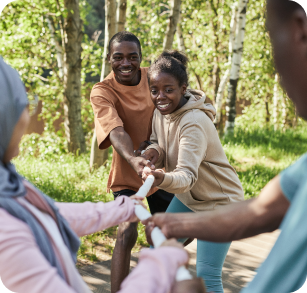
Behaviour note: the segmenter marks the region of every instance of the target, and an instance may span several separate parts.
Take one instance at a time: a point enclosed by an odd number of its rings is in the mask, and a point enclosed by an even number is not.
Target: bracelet
[[[154,144],[150,141],[146,140],[144,142],[148,144],[149,145]]]

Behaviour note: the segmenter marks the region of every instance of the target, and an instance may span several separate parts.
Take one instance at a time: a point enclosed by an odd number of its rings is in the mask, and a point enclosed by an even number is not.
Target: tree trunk
[[[236,110],[236,93],[239,76],[242,56],[243,50],[243,46],[245,30],[246,18],[247,6],[248,0],[239,0],[238,9],[238,28],[233,51],[232,62],[230,73],[230,77],[228,89],[228,95],[226,101],[226,116],[225,135],[233,133],[235,124]]]
[[[116,20],[116,0],[105,0],[105,30],[104,45],[103,62],[101,74],[101,82],[111,71],[111,67],[107,59],[108,47],[109,42],[113,35],[117,33],[116,28],[120,28],[118,27],[119,21]],[[108,156],[108,149],[100,150],[98,146],[96,132],[95,129],[92,140],[90,162],[90,170],[97,169],[106,163]],[[120,7],[121,3],[125,3],[125,12],[126,10],[126,1],[122,1],[120,0],[119,5]],[[122,20],[127,18],[119,13],[118,15],[121,15]]]
[[[64,6],[67,11],[67,16],[64,22],[64,110],[65,118],[64,123],[66,136],[68,141],[68,147],[69,151],[75,153],[79,152],[81,153],[86,150],[85,139],[82,126],[81,113],[81,55],[82,49],[81,44],[83,35],[82,28],[82,20],[80,19],[79,6],[79,0],[64,0]]]
[[[283,94],[282,99],[282,130],[285,131],[287,126],[287,113],[288,115],[287,107],[287,103],[286,99],[285,94]]]
[[[215,123],[218,127],[221,120],[221,113],[222,105],[224,97],[224,93],[226,86],[227,83],[229,79],[230,70],[231,69],[227,68],[220,82],[217,92],[215,101],[216,113]],[[230,25],[229,44],[229,52],[228,61],[229,67],[231,64],[232,56],[235,38],[236,33],[237,21],[237,5],[234,5],[232,13],[232,17]]]
[[[177,28],[178,20],[179,20],[180,12],[181,0],[172,0],[171,5],[171,12],[169,18],[169,22],[167,30],[163,44],[163,50],[171,50],[174,38],[175,33]]]
[[[127,0],[118,0],[117,11],[117,17],[116,28],[116,32],[119,32],[124,31],[125,27],[126,18]]]
[[[276,72],[275,77],[274,91],[273,98],[273,123],[275,132],[277,130],[279,129],[278,124],[279,108],[278,110],[279,102],[279,95],[278,86],[279,78],[277,73]]]
[[[51,16],[48,16],[47,19],[48,24],[51,35],[52,42],[54,45],[56,49],[57,58],[57,62],[59,70],[59,76],[62,80],[64,74],[63,73],[63,65],[64,61],[63,52],[63,48],[61,42],[61,38],[58,38],[58,36],[56,34],[55,26],[53,20]]]
[[[179,16],[177,28],[177,38],[178,46],[178,50],[184,53],[185,53],[186,49],[185,47],[183,35],[182,31],[181,22],[181,14],[179,14]]]
[[[110,40],[116,33],[116,0],[105,0],[105,30],[104,45],[103,62],[101,74],[101,82],[111,71],[111,67],[107,59],[108,49],[108,45]]]

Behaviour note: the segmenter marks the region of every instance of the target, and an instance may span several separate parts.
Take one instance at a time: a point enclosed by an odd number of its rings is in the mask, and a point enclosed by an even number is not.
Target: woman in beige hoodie
[[[148,174],[154,175],[155,179],[154,185],[175,195],[166,212],[199,212],[216,209],[220,206],[244,200],[243,189],[234,168],[230,165],[224,152],[213,122],[216,113],[214,108],[211,104],[205,103],[206,97],[202,91],[187,89],[188,79],[186,67],[187,57],[177,51],[169,51],[162,53],[149,69],[148,78],[152,101],[156,107],[153,118],[152,127],[151,144],[144,154],[145,158],[150,160],[158,168],[162,168],[166,170],[158,169]],[[208,292],[212,291],[216,293],[223,292],[222,279],[221,281],[222,268],[230,243],[215,243],[197,240],[197,275],[204,279]]]

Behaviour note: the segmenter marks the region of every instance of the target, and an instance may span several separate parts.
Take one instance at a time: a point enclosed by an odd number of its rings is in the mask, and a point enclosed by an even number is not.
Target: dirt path
[[[255,274],[255,271],[267,256],[275,242],[279,234],[279,230],[274,232],[264,234],[239,241],[234,241],[231,246],[226,259],[223,269],[223,283],[225,293],[237,293],[252,279]],[[109,260],[91,265],[85,266],[79,269],[80,273],[92,291],[96,293],[110,293],[110,269],[111,261]],[[196,275],[196,241],[193,242],[185,248],[190,252],[191,257],[189,270],[194,275]],[[138,258],[138,254],[136,253],[132,255],[131,268],[136,266]]]

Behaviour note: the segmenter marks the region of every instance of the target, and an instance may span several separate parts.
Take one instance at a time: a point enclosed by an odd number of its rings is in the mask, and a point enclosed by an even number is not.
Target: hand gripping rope
[[[150,189],[154,181],[154,177],[153,175],[149,175],[144,183],[140,188],[136,194],[136,195],[140,197],[145,198]],[[158,227],[156,227],[152,230],[151,237],[155,248],[159,247],[166,239],[166,238],[162,232]],[[176,279],[177,281],[181,281],[191,279],[193,278],[188,270],[183,266],[182,266],[177,270]],[[137,217],[141,220],[145,220],[151,217],[152,216],[145,208],[140,205],[135,205],[135,213]]]

